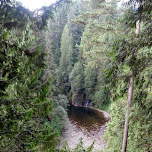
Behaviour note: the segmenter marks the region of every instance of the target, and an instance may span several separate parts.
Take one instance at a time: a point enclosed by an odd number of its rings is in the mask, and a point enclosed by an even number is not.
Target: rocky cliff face
[[[75,92],[72,96],[72,104],[75,106],[83,106],[84,98],[85,97],[84,93],[79,92]]]

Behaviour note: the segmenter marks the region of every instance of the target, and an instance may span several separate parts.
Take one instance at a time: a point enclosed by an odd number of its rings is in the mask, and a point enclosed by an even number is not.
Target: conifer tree
[[[4,152],[29,151],[34,151],[51,150],[51,151],[55,148],[56,140],[55,141],[56,133],[52,129],[50,123],[47,118],[49,113],[51,112],[53,106],[51,101],[47,99],[47,95],[50,87],[50,80],[46,81],[42,81],[41,78],[42,71],[45,67],[44,59],[46,55],[44,52],[41,52],[41,47],[35,44],[36,38],[33,36],[46,24],[44,23],[46,20],[42,17],[41,19],[32,16],[30,12],[18,4],[14,5],[11,1],[4,1],[0,2],[1,12],[0,16],[2,20],[0,24],[1,31],[0,32],[0,50],[1,54],[0,59],[0,68],[1,66],[0,75],[0,141],[0,151]],[[38,25],[33,18],[39,21],[39,27]],[[44,22],[41,25],[40,23],[42,18]],[[32,27],[37,27],[34,32]]]
[[[71,72],[69,76],[69,77],[71,84],[72,91],[81,91],[84,87],[84,70],[83,65],[79,62],[75,64],[74,67]]]
[[[135,21],[134,15],[136,15],[132,9],[128,9],[128,11],[125,15],[124,20],[127,25],[124,27],[130,30],[126,35],[120,36],[120,39],[116,41],[114,45],[113,52],[111,53],[113,61],[108,74],[111,78],[110,80],[112,85],[112,94],[113,100],[118,102],[112,103],[112,120],[108,126],[107,133],[109,138],[112,137],[115,141],[111,139],[112,143],[108,142],[107,147],[107,151],[116,150],[120,151],[122,147],[116,143],[122,143],[123,134],[124,116],[127,109],[124,109],[124,104],[127,99],[127,91],[129,87],[128,82],[130,78],[134,80],[134,91],[132,99],[132,107],[128,111],[130,112],[129,116],[129,129],[127,141],[127,147],[122,150],[131,152],[132,151],[151,151],[150,140],[152,135],[149,127],[151,122],[149,112],[150,112],[149,107],[151,110],[151,105],[146,105],[149,103],[149,99],[150,95],[148,90],[152,87],[148,77],[149,73],[151,76],[151,72],[148,72],[148,69],[151,69],[151,64],[147,64],[151,62],[151,44],[147,43],[150,37],[149,32],[151,31],[150,22],[150,18],[151,7],[148,2],[145,2],[143,6],[142,16],[141,17],[144,21],[141,25],[141,30],[139,35],[135,38]],[[148,131],[144,132],[144,127]],[[149,10],[146,9],[149,8]],[[119,130],[119,132],[116,131]]]
[[[62,93],[68,91],[70,86],[69,81],[69,75],[72,69],[74,63],[74,59],[73,54],[74,54],[73,49],[73,40],[72,36],[69,31],[68,26],[69,25],[66,25],[63,31],[61,41],[61,48],[60,46],[61,55],[59,65],[58,80],[59,86],[63,86],[61,90],[62,90]]]
[[[105,70],[110,62],[110,58],[108,56],[109,50],[113,40],[115,39],[117,32],[116,27],[117,29],[117,23],[118,14],[116,10],[115,9],[116,5],[116,1],[113,1],[107,2],[103,0],[92,0],[91,3],[91,11],[89,12],[83,13],[81,16],[81,22],[83,19],[84,25],[85,23],[85,28],[82,36],[80,45],[78,47],[80,51],[81,56],[83,57],[85,61],[84,62],[86,66],[89,70],[89,66],[91,71],[96,71],[92,76],[93,78],[90,83],[92,82],[93,86],[89,88],[93,88],[91,93],[89,93],[96,106],[96,107],[101,108],[103,104],[106,100],[109,101],[108,97],[109,93],[108,87],[106,87],[107,83],[105,79],[105,75],[103,74]],[[85,80],[87,80],[90,74],[86,67],[85,77]],[[106,96],[104,100],[102,102],[101,97],[101,96]],[[87,87],[86,88],[85,87],[87,95],[89,89]],[[100,99],[99,98],[99,94],[100,94],[102,93],[102,95],[100,95]],[[100,77],[100,72],[102,75],[102,77]],[[97,84],[99,85],[94,85]]]

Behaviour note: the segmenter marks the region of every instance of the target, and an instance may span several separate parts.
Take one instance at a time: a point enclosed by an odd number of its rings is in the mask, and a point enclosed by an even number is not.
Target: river
[[[106,124],[107,120],[105,117],[104,113],[98,110],[85,107],[76,107],[72,106],[69,108],[68,117],[67,129],[63,132],[63,136],[64,140],[66,140],[70,148],[74,149],[82,136],[83,139],[84,147],[87,147],[92,144],[93,141],[95,141],[94,148],[94,152],[101,151],[105,148],[106,144],[103,140],[103,135],[106,129]]]

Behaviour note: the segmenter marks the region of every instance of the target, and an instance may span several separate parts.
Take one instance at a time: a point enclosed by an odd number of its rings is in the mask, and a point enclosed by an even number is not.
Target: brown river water
[[[105,117],[104,113],[98,110],[90,108],[84,107],[77,107],[71,106],[69,109],[68,116],[68,120],[67,124],[68,124],[66,129],[63,134],[63,139],[66,140],[70,148],[75,148],[78,143],[80,138],[82,137],[83,139],[84,147],[87,147],[91,145],[93,141],[95,141],[94,148],[93,152],[99,152],[103,150],[105,148],[106,144],[103,140],[103,135],[106,129],[106,124],[107,120]]]

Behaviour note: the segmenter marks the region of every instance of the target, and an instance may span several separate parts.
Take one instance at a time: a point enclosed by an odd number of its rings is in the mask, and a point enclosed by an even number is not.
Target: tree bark
[[[129,115],[131,104],[133,93],[133,85],[134,81],[133,80],[133,76],[131,76],[129,80],[129,90],[128,95],[127,108],[125,122],[124,134],[123,139],[122,152],[126,152],[127,146],[128,131],[129,127]]]
[[[141,14],[140,13],[142,12],[139,12],[138,19],[136,22],[136,31],[135,32],[137,37],[139,35],[140,31],[140,24]],[[139,4],[138,9],[142,9],[142,3],[140,1]]]
[[[135,32],[137,37],[139,35],[140,31],[140,20],[137,20],[136,25],[136,31]]]
[[[140,20],[137,20],[136,25],[136,36],[138,36],[140,32]]]
[[[129,127],[129,116],[131,104],[133,93],[133,83],[134,85],[133,73],[132,73],[129,80],[129,90],[128,95],[127,108],[125,120],[124,134],[123,138],[122,151],[122,152],[126,152],[127,146],[128,131]],[[136,30],[135,32],[137,37],[139,35],[140,31],[140,17],[136,22]],[[139,6],[139,8],[142,7],[142,3],[140,1]],[[134,56],[137,57],[137,52],[135,52]]]

